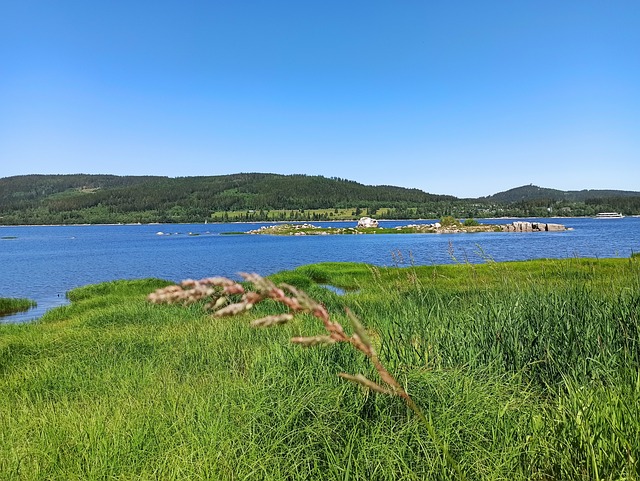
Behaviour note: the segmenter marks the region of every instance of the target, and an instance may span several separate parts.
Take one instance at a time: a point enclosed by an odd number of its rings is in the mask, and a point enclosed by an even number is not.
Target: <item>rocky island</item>
[[[270,226],[265,226],[246,232],[248,234],[277,235],[295,235],[299,236],[310,235],[366,234],[390,234],[423,233],[448,234],[455,233],[500,232],[558,232],[568,230],[564,225],[552,223],[518,221],[506,224],[481,224],[475,221],[468,220],[463,223],[451,218],[445,218],[438,222],[431,224],[409,224],[404,226],[390,227],[379,227],[378,221],[366,217],[360,219],[355,227],[322,227],[307,223],[301,224],[281,224]]]

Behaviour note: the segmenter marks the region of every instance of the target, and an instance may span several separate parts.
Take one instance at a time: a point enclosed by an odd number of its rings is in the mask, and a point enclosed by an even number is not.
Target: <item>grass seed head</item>
[[[214,316],[218,317],[233,316],[241,313],[252,308],[253,304],[243,301],[242,302],[231,304],[215,312]]]
[[[220,297],[211,305],[211,309],[216,310],[217,310],[223,307],[229,300],[227,297]]]
[[[356,333],[352,337],[357,339],[357,342],[362,343],[366,347],[368,351],[373,353],[373,347],[368,335],[359,320],[351,310],[347,309],[346,310],[347,315]]]
[[[365,387],[375,392],[392,395],[393,393],[392,391],[383,387],[367,378],[363,374],[352,375],[345,373],[339,373],[338,375],[342,378]]]
[[[235,285],[237,285],[236,281],[223,277],[211,277],[200,280],[201,283],[215,286],[224,287]]]
[[[338,342],[330,336],[324,335],[317,335],[319,336],[305,337],[295,337],[291,339],[291,343],[298,344],[304,347],[310,347],[318,345],[329,345]]]
[[[354,347],[369,357],[371,357],[372,353],[372,351],[371,347],[366,345],[361,339],[356,332],[351,336],[350,340]]]
[[[234,283],[235,284],[226,285],[223,289],[224,294],[228,295],[239,294],[244,294],[245,292],[244,288],[240,284]]]
[[[294,315],[286,313],[285,314],[268,316],[252,321],[251,324],[252,327],[269,327],[286,323],[294,319]]]

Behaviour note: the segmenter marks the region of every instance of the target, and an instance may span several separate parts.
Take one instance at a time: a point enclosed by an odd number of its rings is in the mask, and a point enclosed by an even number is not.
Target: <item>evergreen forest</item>
[[[625,215],[640,215],[640,192],[605,190],[563,191],[532,186],[523,186],[489,196],[474,199],[427,193],[421,190],[386,185],[372,186],[341,178],[303,175],[284,175],[265,173],[240,173],[231,175],[184,177],[92,175],[83,174],[61,175],[29,175],[0,178],[0,225],[104,223],[179,223],[245,221],[312,221],[354,219],[366,215],[389,219],[437,219],[447,216],[463,218],[512,217],[563,217],[592,216],[599,212],[619,212]]]

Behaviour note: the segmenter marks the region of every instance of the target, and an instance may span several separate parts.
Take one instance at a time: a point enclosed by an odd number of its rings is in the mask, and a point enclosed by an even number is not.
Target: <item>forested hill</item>
[[[483,197],[479,199],[484,201],[505,203],[526,202],[544,199],[554,201],[583,202],[596,199],[632,197],[640,197],[640,192],[634,191],[608,190],[593,190],[565,191],[540,187],[532,184],[500,192],[487,197]]]
[[[456,197],[429,194],[420,190],[391,186],[368,186],[349,180],[316,176],[251,173],[233,175],[171,178],[165,177],[124,177],[105,175],[34,175],[0,178],[0,223],[38,223],[156,221],[160,222],[181,221],[203,221],[216,211],[266,211],[282,209],[297,210],[347,208],[358,208],[373,211],[383,208],[401,208],[423,206],[445,201],[455,201]]]
[[[240,221],[291,220],[336,220],[368,215],[384,218],[415,218],[436,219],[449,215],[460,218],[509,216],[514,217],[582,216],[605,211],[617,211],[625,215],[640,214],[640,192],[612,191],[563,191],[533,186],[524,186],[479,199],[459,199],[453,196],[430,194],[420,190],[391,186],[368,186],[349,180],[316,176],[257,173],[242,173],[229,175],[173,178],[154,176],[72,175],[31,175],[0,178],[0,224],[58,224],[91,223]]]
[[[368,186],[349,180],[317,176],[252,173],[231,174],[233,175],[170,178],[166,177],[94,175],[77,174],[71,175],[34,175],[0,178],[0,206],[15,208],[31,207],[43,203],[56,210],[72,210],[100,204],[137,210],[156,209],[165,209],[180,205],[202,206],[212,210],[311,209],[360,206],[365,207],[372,202],[396,203],[401,202],[418,203],[451,199],[456,197],[429,194],[420,190],[391,186]]]

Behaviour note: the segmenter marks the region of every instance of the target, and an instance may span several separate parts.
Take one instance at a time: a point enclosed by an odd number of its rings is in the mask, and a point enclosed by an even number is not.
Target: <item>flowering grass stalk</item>
[[[446,445],[440,439],[435,429],[420,408],[402,386],[382,364],[366,331],[357,317],[347,308],[346,312],[354,331],[350,336],[339,322],[331,320],[329,313],[323,305],[310,297],[305,292],[285,283],[275,285],[272,281],[254,273],[240,273],[246,282],[250,283],[255,290],[247,290],[243,285],[224,277],[212,277],[199,280],[186,279],[178,285],[173,285],[157,290],[148,296],[149,302],[161,304],[190,304],[201,301],[207,301],[205,308],[213,310],[216,317],[234,316],[249,311],[254,305],[269,299],[288,307],[289,313],[262,317],[251,322],[251,327],[260,328],[285,324],[293,320],[295,314],[302,313],[310,314],[321,321],[327,333],[323,335],[293,337],[290,342],[306,347],[335,344],[341,342],[348,343],[367,357],[377,372],[383,384],[377,383],[361,374],[338,373],[340,377],[375,392],[400,397],[425,425],[434,443],[441,451],[446,461],[456,472],[460,479],[465,479],[464,473],[450,454]]]

